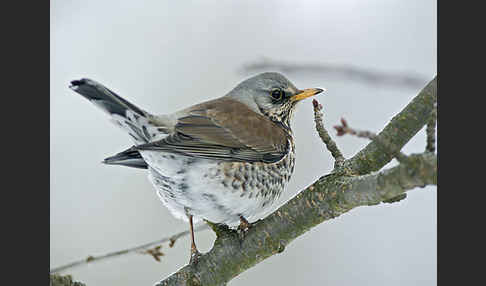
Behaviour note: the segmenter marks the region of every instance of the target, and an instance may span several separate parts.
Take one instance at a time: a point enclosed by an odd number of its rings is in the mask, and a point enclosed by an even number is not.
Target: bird
[[[295,161],[295,143],[291,122],[296,106],[301,101],[326,90],[321,88],[311,88],[300,90],[283,75],[276,72],[264,72],[246,79],[223,96],[205,101],[175,112],[157,115],[148,112],[136,106],[98,82],[87,78],[71,81],[70,88],[106,112],[111,120],[131,137],[133,145],[125,150],[105,159],[102,163],[148,170],[148,178],[154,187],[159,198],[173,216],[189,223],[191,238],[191,250],[190,263],[196,263],[201,254],[196,247],[194,233],[194,224],[203,221],[235,227],[246,231],[259,216],[270,208],[284,190],[294,171]]]

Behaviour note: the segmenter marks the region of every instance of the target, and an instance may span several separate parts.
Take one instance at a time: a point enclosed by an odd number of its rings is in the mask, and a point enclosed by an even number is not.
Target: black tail
[[[160,131],[148,120],[151,116],[148,112],[144,111],[116,94],[112,91],[100,84],[90,79],[72,80],[70,88],[84,97],[110,115],[112,120],[117,125],[129,133],[136,145],[150,142],[151,138],[155,136]]]
[[[71,86],[69,87],[86,98],[91,101],[95,101],[101,108],[110,114],[117,114],[124,117],[126,116],[126,111],[131,110],[141,116],[146,116],[147,113],[126,100],[119,96],[115,93],[102,85],[92,80],[84,78],[85,79],[71,81]]]
[[[136,149],[135,151],[135,147],[132,147],[128,149],[113,156],[104,159],[103,163],[113,165],[119,165],[137,168],[146,169],[149,167],[140,154]]]
[[[110,115],[113,122],[127,132],[133,139],[135,145],[144,144],[150,142],[153,138],[162,133],[159,126],[154,125],[154,123],[150,121],[151,115],[119,96],[115,93],[104,86],[92,80],[84,78],[85,79],[71,81],[70,88],[84,97]],[[138,168],[147,168],[147,165],[138,151],[132,148],[105,159],[103,163],[120,165]]]

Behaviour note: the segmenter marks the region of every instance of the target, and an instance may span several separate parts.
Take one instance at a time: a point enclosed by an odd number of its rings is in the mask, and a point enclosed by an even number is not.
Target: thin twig
[[[152,256],[156,261],[160,262],[160,257],[165,255],[164,253],[160,251],[162,245],[158,245],[154,247],[146,250],[141,251],[137,251],[142,254],[147,254]]]
[[[325,128],[322,121],[323,117],[322,111],[322,105],[315,99],[313,99],[314,119],[316,125],[316,129],[321,139],[331,153],[335,160],[335,168],[341,166],[345,160],[344,156],[342,154],[336,144],[332,139]]]
[[[366,138],[375,142],[378,138],[375,133],[368,131],[355,130],[355,129],[349,127],[346,120],[343,117],[341,120],[341,125],[335,126],[334,127],[337,131],[337,136],[342,136],[346,134],[348,134],[356,136],[362,138]],[[405,154],[400,151],[395,154],[395,158],[401,163],[406,163],[408,158]],[[379,142],[386,147],[389,145],[385,142]],[[390,150],[392,148],[386,148]]]
[[[435,135],[436,131],[437,113],[437,107],[435,103],[435,107],[432,111],[431,114],[431,118],[427,125],[426,129],[427,139],[426,151],[431,152],[435,152],[436,146],[435,147],[436,139]]]
[[[164,255],[157,253],[159,248],[153,248],[157,251],[154,252],[147,248],[155,245],[159,245],[168,241],[169,241],[169,247],[172,247],[177,239],[184,236],[188,235],[190,232],[187,230],[168,237],[163,238],[156,241],[151,242],[138,246],[126,249],[108,253],[103,255],[95,256],[88,256],[87,258],[54,268],[50,270],[50,273],[57,273],[78,266],[102,260],[119,256],[126,254],[133,253],[138,253],[148,251],[147,253],[152,255],[157,260],[158,256]],[[194,232],[204,230],[209,228],[207,224],[202,224],[194,228]],[[155,257],[153,254],[155,253]]]

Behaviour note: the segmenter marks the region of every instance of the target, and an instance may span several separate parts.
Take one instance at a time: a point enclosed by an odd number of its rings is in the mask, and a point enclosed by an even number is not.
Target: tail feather
[[[125,116],[126,110],[130,110],[136,113],[141,116],[146,116],[147,113],[126,100],[119,96],[115,93],[102,85],[92,80],[88,79],[77,80],[71,81],[71,86],[69,87],[86,98],[91,101],[95,101],[96,104],[100,105],[101,108],[110,114],[117,114],[121,116]]]
[[[121,97],[101,84],[90,79],[82,78],[84,79],[71,81],[70,88],[84,97],[110,115],[113,122],[120,127],[129,133],[136,145],[150,142],[155,137],[160,136],[160,129],[150,121],[151,115]]]
[[[104,159],[103,163],[111,165],[119,165],[137,168],[146,169],[148,168],[148,166],[138,151],[133,147],[130,148],[113,156]]]
[[[154,116],[132,104],[101,84],[89,79],[83,78],[83,79],[71,81],[70,88],[84,97],[110,115],[111,121],[124,130],[130,135],[135,145],[145,144],[167,136],[166,126],[159,126],[162,124],[153,122]],[[139,152],[132,147],[111,157],[106,158],[102,163],[113,165],[120,165],[137,168],[148,169],[147,163],[146,163]]]

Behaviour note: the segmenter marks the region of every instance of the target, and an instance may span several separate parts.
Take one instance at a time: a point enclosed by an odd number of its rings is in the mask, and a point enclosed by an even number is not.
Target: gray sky
[[[392,0],[350,1],[160,1],[52,1],[51,6],[50,190],[50,266],[54,267],[79,259],[144,243],[187,229],[188,225],[173,218],[158,199],[143,170],[101,165],[101,160],[132,145],[129,137],[109,122],[107,116],[68,87],[70,80],[86,77],[97,80],[143,109],[153,113],[168,113],[202,101],[221,96],[252,74],[241,72],[242,67],[263,57],[293,62],[347,65],[393,73],[399,72],[417,74],[430,81],[437,72],[436,1],[404,1]],[[292,242],[283,253],[270,258],[235,278],[229,285],[270,284],[295,285],[435,285],[437,265],[436,186],[410,191],[408,198],[400,203],[357,208],[333,220],[323,223]],[[354,128],[378,131],[421,90],[368,85],[329,75],[292,73],[287,76],[298,88],[325,87],[329,92],[318,98],[324,107],[326,126],[347,158],[367,144],[366,140],[352,137],[336,137],[333,128],[343,116]],[[189,238],[182,238],[171,249],[165,244],[161,250],[166,254],[158,264],[149,256],[133,254],[67,271],[75,278],[90,285],[151,285],[186,264],[189,258]],[[292,126],[296,137],[297,165],[291,182],[274,209],[319,177],[332,169],[332,159],[314,129],[311,99],[307,100],[298,107]],[[422,152],[425,146],[425,134],[423,130],[402,150],[407,153]],[[195,234],[199,250],[209,251],[215,236],[209,230]]]

